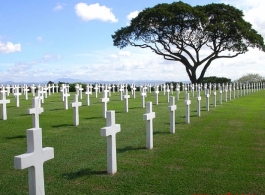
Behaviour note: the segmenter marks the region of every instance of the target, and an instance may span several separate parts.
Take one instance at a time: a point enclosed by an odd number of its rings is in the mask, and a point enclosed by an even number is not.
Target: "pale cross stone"
[[[143,115],[143,120],[146,120],[146,148],[150,150],[151,149],[153,148],[153,120],[155,117],[155,112],[152,112],[152,102],[147,102],[146,105],[146,114]]]
[[[71,104],[71,108],[72,107],[74,112],[73,115],[74,122],[74,126],[78,126],[79,124],[79,107],[82,106],[82,102],[78,102],[78,96],[76,93],[74,96],[74,100]]]
[[[175,104],[175,97],[170,97],[170,106],[168,106],[168,108],[170,112],[170,133],[173,133],[171,134],[175,133],[175,111],[177,108],[177,106]]]
[[[39,101],[39,107],[41,107],[41,102],[42,102],[44,97],[41,95],[40,90],[38,90],[37,93],[36,99],[37,97]]]
[[[192,97],[194,97],[194,84],[191,85]]]
[[[216,89],[216,84],[214,84],[214,93],[213,91],[214,99],[213,106],[216,107],[216,94],[217,96]]]
[[[129,90],[125,89],[125,93],[124,98],[125,102],[124,100],[125,104],[125,112],[128,112],[128,106],[129,108],[128,104],[128,100],[130,97],[130,95],[128,95],[128,91]]]
[[[47,95],[48,88],[46,84],[45,85],[43,88],[43,92],[41,93],[45,94],[45,98],[49,97]]]
[[[95,84],[94,91],[95,89],[95,95],[96,99],[98,95],[98,88],[99,90],[98,85],[99,84]]]
[[[142,87],[141,97],[142,95],[142,108],[145,108],[145,99],[146,93],[144,89]]]
[[[90,95],[92,94],[90,90],[89,83],[86,87],[86,93],[85,91],[86,97],[86,103],[88,107],[90,104]]]
[[[50,97],[51,93],[51,87],[49,83],[47,88],[48,90],[48,94]]]
[[[59,87],[57,83],[55,87],[56,89],[56,93],[58,93],[58,89]]]
[[[21,94],[19,91],[19,87],[16,87],[15,90],[14,97],[15,95],[16,103],[16,107],[19,107],[19,97]]]
[[[177,83],[176,92],[176,100],[179,100],[180,91],[180,87]]]
[[[172,83],[171,82],[170,89],[172,95],[174,91],[173,89],[174,87]]]
[[[51,87],[52,87],[52,92],[54,95],[54,91],[55,87],[54,82]]]
[[[80,99],[82,99],[82,92],[84,89],[83,90],[82,85],[80,85],[78,89],[79,93],[79,94]]]
[[[135,83],[132,88],[134,100],[136,97],[136,90]]]
[[[29,90],[26,84],[24,87],[24,89],[25,99],[28,100],[28,92]]]
[[[112,88],[110,84],[107,88],[108,92],[108,96],[111,97],[111,90]]]
[[[39,87],[41,88],[38,88],[38,95],[42,97],[40,98],[42,103],[44,103],[44,94],[46,93],[47,95],[46,91],[44,91],[43,87]]]
[[[209,111],[209,102],[210,96],[209,89],[207,89],[206,96],[206,111]]]
[[[169,102],[169,97],[170,91],[168,83],[166,87],[167,98],[167,102]]]
[[[222,89],[220,85],[219,90],[220,98],[219,103],[222,104]]]
[[[186,93],[185,101],[186,111],[186,123],[189,124],[190,122],[190,108],[191,100],[189,98],[189,93]]]
[[[107,170],[108,174],[115,174],[117,171],[117,167],[116,148],[116,133],[120,132],[121,130],[120,124],[115,124],[115,111],[107,111],[107,123],[106,127],[101,128],[101,136],[107,137]]]
[[[11,100],[7,100],[6,98],[6,94],[7,90],[6,92],[4,86],[1,91],[2,95],[2,100],[0,100],[0,104],[2,104],[2,120],[7,120],[7,115],[6,104],[11,102],[9,101]]]
[[[155,92],[155,100],[157,106],[158,104],[158,99],[159,95],[158,97],[159,91],[159,86],[157,85],[153,86],[155,87],[154,94]]]
[[[228,89],[228,85],[226,85],[224,89],[225,89],[225,102],[227,102],[227,97]]]
[[[31,92],[33,97],[35,96],[35,90],[36,88],[34,84],[31,84],[33,85],[29,88],[31,88]]]
[[[37,97],[33,98],[32,99],[32,106],[33,108],[27,110],[28,115],[29,114],[33,114],[32,118],[32,122],[33,128],[39,128],[39,114],[40,114],[44,111],[42,107],[40,107],[40,99]]]
[[[45,195],[44,182],[43,164],[44,162],[54,158],[54,148],[50,147],[42,148],[42,129],[40,128],[33,128],[27,130],[27,152],[24,154],[17,156],[14,157],[14,165],[15,169],[23,169],[28,168],[28,177],[29,191],[29,195]]]
[[[105,90],[104,90],[102,94],[101,102],[103,103],[102,114],[103,117],[106,118],[107,107],[107,103],[109,100],[108,96],[107,98],[107,92],[109,91]]]
[[[76,83],[75,88],[77,96],[79,93],[79,89],[80,87],[78,83]]]
[[[11,85],[7,85],[6,88],[7,92],[7,96],[9,96],[11,87],[9,86]]]
[[[200,107],[201,107],[200,104],[201,99],[200,92],[200,86],[198,86],[197,97],[197,116],[201,116]]]
[[[112,88],[112,92],[115,93],[115,85],[113,83]]]
[[[63,88],[64,93],[63,91],[64,105],[64,109],[67,110],[68,110],[68,97],[71,95],[67,93],[67,88]]]
[[[232,98],[231,96],[232,94],[231,95],[232,90],[232,86],[230,82],[229,87],[229,100],[233,99]]]
[[[163,84],[163,92],[165,96],[166,94],[166,84]]]

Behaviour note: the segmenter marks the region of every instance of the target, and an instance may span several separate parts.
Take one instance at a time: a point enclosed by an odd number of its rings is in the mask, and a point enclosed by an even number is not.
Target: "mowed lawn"
[[[185,124],[184,92],[180,93],[180,100],[176,101],[177,108],[176,113],[176,134],[170,134],[169,113],[168,108],[169,104],[161,91],[159,95],[159,105],[153,105],[153,111],[157,113],[154,122],[154,148],[150,150],[145,149],[145,128],[146,122],[142,119],[146,109],[141,107],[141,98],[138,91],[135,99],[129,98],[129,113],[124,113],[124,102],[119,100],[119,93],[112,93],[108,106],[108,110],[116,110],[116,123],[121,125],[121,131],[117,135],[117,162],[118,172],[114,175],[107,175],[106,142],[106,137],[100,137],[100,129],[106,126],[106,119],[102,118],[102,105],[100,101],[101,95],[96,99],[93,92],[90,106],[85,105],[85,94],[82,100],[83,105],[80,109],[80,126],[73,126],[73,110],[70,105],[73,100],[73,92],[69,98],[69,110],[64,110],[64,105],[61,99],[61,94],[53,94],[47,98],[42,106],[45,110],[40,116],[40,126],[43,132],[43,147],[54,147],[54,159],[44,162],[45,186],[45,191],[47,195],[67,194],[71,195],[92,194],[171,194],[183,195],[204,194],[212,195],[233,193],[231,194],[265,194],[265,89],[225,102],[221,105],[217,101],[217,107],[213,108],[213,95],[211,95],[210,106],[210,111],[206,111],[205,104],[205,97],[202,92],[201,111],[201,118],[196,115],[197,99],[191,95],[191,124]],[[31,93],[28,101],[21,97],[20,108],[15,107],[15,101],[13,96],[6,97],[12,101],[7,107],[7,121],[0,120],[0,193],[5,195],[28,194],[28,170],[14,170],[14,156],[25,153],[27,149],[26,136],[26,130],[32,128],[32,116],[27,114],[27,109],[31,108]],[[147,94],[146,101],[155,102],[154,92]]]

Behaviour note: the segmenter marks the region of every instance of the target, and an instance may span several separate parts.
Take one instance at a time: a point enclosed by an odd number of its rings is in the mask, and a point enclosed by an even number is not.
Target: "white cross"
[[[78,90],[79,90],[80,99],[82,99],[82,92],[84,89],[83,90],[82,85],[80,85]]]
[[[78,96],[76,93],[74,96],[74,102],[71,103],[71,107],[73,108],[74,112],[74,125],[77,126],[79,125],[79,106],[82,106],[82,102],[78,102]]]
[[[19,97],[21,94],[19,91],[19,87],[17,87],[16,86],[14,95],[16,99],[16,107],[19,107]]]
[[[114,174],[117,172],[117,168],[116,149],[116,133],[120,132],[121,130],[120,124],[115,124],[115,111],[107,111],[107,126],[102,128],[101,129],[101,136],[107,137],[107,172],[110,174]]]
[[[159,88],[158,90],[159,86],[157,85],[155,85],[155,91],[154,89],[155,97],[156,105],[158,105],[158,100]]]
[[[32,106],[33,108],[27,110],[28,115],[29,114],[33,114],[32,120],[33,128],[39,128],[39,114],[40,114],[45,110],[39,105],[40,103],[40,101],[38,97],[34,97],[36,98],[32,98]]]
[[[209,111],[209,100],[210,96],[209,89],[207,89],[206,94],[206,111]]]
[[[17,156],[14,157],[14,165],[15,169],[23,169],[28,168],[28,174],[29,194],[32,195],[43,195],[45,194],[44,185],[44,181],[43,164],[44,162],[54,158],[54,148],[49,147],[43,148],[42,147],[42,129],[40,128],[33,128],[27,130],[27,152],[24,154]]]
[[[124,97],[125,103],[125,112],[128,112],[128,100],[130,97],[130,95],[128,95],[128,91],[126,88]]]
[[[105,118],[106,118],[107,107],[107,103],[109,100],[109,98],[107,98],[107,92],[109,91],[105,90],[104,90],[102,95],[104,96],[101,98],[101,101],[103,104],[102,116]]]
[[[4,86],[1,91],[2,95],[2,100],[0,100],[0,104],[2,104],[2,120],[7,120],[7,116],[6,105],[7,103],[11,103],[9,102],[11,101],[6,99],[6,94],[7,90],[6,92]]]
[[[98,89],[99,89],[97,83],[94,88],[95,92],[95,96],[97,99]]]
[[[200,103],[201,99],[200,92],[200,85],[198,86],[197,97],[197,116],[201,116],[200,111]]]
[[[90,90],[90,88],[89,83],[86,87],[86,93],[85,91],[86,97],[86,103],[88,107],[90,104],[90,97],[89,97],[92,93]]]
[[[36,88],[33,83],[31,87],[30,86],[31,90],[32,96],[35,96],[35,90]]]
[[[146,105],[146,114],[143,115],[143,120],[146,120],[146,148],[150,150],[151,149],[153,148],[153,120],[155,117],[155,112],[152,112],[152,102],[147,102]]]
[[[175,133],[175,111],[177,108],[177,106],[175,104],[175,97],[170,97],[170,107],[169,105],[168,109],[170,112],[170,133],[173,133],[171,134]]]
[[[189,100],[189,93],[186,93],[186,98],[185,102],[186,108],[186,122],[187,124],[190,123],[190,108],[191,100]]]
[[[65,88],[67,87],[63,88],[63,92],[64,90],[63,94],[64,102],[64,107],[66,111],[68,108],[68,97],[71,95],[67,93],[67,88]]]

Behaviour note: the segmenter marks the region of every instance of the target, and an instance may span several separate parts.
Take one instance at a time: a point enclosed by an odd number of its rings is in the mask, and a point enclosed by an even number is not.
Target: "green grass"
[[[202,94],[201,111],[201,117],[197,117],[196,108],[196,99],[191,97],[191,124],[185,124],[184,92],[181,92],[180,100],[176,101],[177,106],[176,115],[176,134],[170,134],[168,103],[165,96],[160,92],[159,97],[159,105],[153,105],[153,111],[157,113],[154,122],[154,148],[150,150],[145,150],[145,122],[142,118],[145,111],[141,106],[141,99],[138,92],[136,99],[129,99],[129,113],[124,113],[124,102],[119,101],[119,92],[111,95],[108,110],[116,110],[116,123],[121,125],[121,132],[117,134],[117,158],[118,172],[114,175],[108,175],[106,171],[107,167],[106,160],[106,138],[100,136],[100,129],[106,126],[106,119],[102,118],[102,104],[92,94],[90,107],[85,105],[85,96],[83,96],[83,105],[80,109],[80,123],[78,127],[73,126],[73,111],[69,106],[69,110],[65,110],[60,94],[53,94],[46,99],[43,105],[45,111],[40,116],[40,126],[43,132],[43,147],[53,147],[55,158],[44,163],[45,181],[45,191],[47,195],[60,194],[80,195],[85,194],[173,194],[181,195],[204,194],[214,195],[231,193],[235,194],[265,194],[265,107],[264,100],[265,92],[264,90],[225,102],[221,106],[217,101],[217,107],[213,108],[213,94],[211,98],[210,112],[205,111],[205,99]],[[5,121],[0,120],[0,194],[28,194],[28,175],[27,170],[14,170],[14,156],[25,153],[27,149],[26,138],[26,130],[32,127],[32,116],[25,113],[31,106],[31,100],[21,100],[19,109],[15,105],[14,97],[10,96],[11,102],[7,108],[9,118]],[[148,94],[146,101],[155,101],[154,94]],[[73,99],[73,94],[70,95],[69,104]]]

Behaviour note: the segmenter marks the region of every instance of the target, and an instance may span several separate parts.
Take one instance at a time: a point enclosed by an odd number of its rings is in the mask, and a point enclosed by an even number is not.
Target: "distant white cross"
[[[129,90],[125,89],[125,93],[124,97],[125,103],[125,112],[128,112],[128,106],[129,108],[128,104],[128,100],[130,97],[130,95],[128,95],[128,91]]]
[[[7,120],[7,116],[6,105],[7,103],[11,103],[9,102],[11,101],[6,99],[6,94],[7,90],[6,92],[4,86],[1,91],[2,95],[2,100],[0,100],[0,104],[2,104],[2,120]]]
[[[74,125],[77,126],[79,125],[79,107],[82,106],[82,102],[78,102],[78,96],[76,93],[74,96],[74,102],[71,103],[71,106],[74,110]]]
[[[32,106],[33,108],[27,110],[28,115],[29,114],[33,114],[32,120],[33,128],[39,128],[39,114],[40,114],[45,110],[39,105],[40,103],[40,101],[38,97],[34,97],[36,98],[32,98]]]
[[[190,108],[191,100],[189,98],[189,93],[186,93],[186,98],[185,102],[186,108],[186,123],[189,124],[190,122]]]
[[[170,107],[169,105],[168,109],[170,112],[170,133],[173,133],[171,134],[175,133],[175,111],[177,108],[177,106],[175,104],[175,97],[170,97]]]
[[[102,94],[103,96],[101,99],[102,104],[103,102],[102,115],[105,119],[106,117],[107,107],[107,103],[109,100],[108,96],[107,98],[107,92],[109,91],[105,90],[104,90]]]
[[[153,120],[155,117],[155,112],[152,112],[152,102],[147,102],[146,105],[146,114],[143,115],[143,120],[146,120],[146,148],[150,150],[151,149],[153,148]]]

